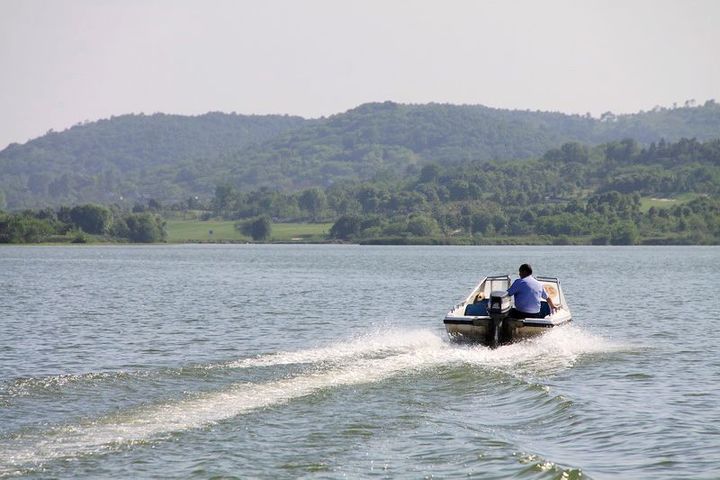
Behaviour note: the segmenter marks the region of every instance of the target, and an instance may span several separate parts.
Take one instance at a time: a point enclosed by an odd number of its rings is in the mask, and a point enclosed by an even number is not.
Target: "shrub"
[[[262,215],[236,224],[236,228],[242,233],[251,237],[255,241],[264,241],[270,238],[271,230],[271,219],[266,215]]]

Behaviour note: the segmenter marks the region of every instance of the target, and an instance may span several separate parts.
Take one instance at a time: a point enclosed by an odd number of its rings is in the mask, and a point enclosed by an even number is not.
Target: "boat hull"
[[[499,341],[504,344],[516,342],[541,335],[556,327],[567,324],[573,320],[569,315],[562,318],[548,319],[504,319],[500,328]],[[444,323],[447,333],[453,340],[477,343],[488,345],[492,345],[492,324],[493,320],[489,317],[479,317],[469,318],[445,318]]]

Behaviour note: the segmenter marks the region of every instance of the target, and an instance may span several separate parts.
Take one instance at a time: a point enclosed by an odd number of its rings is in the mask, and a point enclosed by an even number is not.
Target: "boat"
[[[494,348],[501,345],[515,342],[540,335],[555,327],[566,324],[572,321],[571,313],[568,307],[558,278],[541,276],[535,277],[541,284],[557,309],[553,313],[545,299],[541,303],[541,311],[537,318],[525,318],[518,319],[509,317],[510,310],[513,306],[513,298],[507,295],[507,290],[512,283],[509,274],[484,277],[461,304],[454,306],[444,317],[444,325],[451,339],[483,344]]]

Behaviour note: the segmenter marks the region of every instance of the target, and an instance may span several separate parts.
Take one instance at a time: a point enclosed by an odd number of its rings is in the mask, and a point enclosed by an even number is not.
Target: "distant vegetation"
[[[118,241],[144,243],[161,242],[167,238],[166,223],[160,215],[152,212],[123,212],[98,205],[88,204],[71,208],[62,207],[56,210],[50,208],[34,211],[29,210],[12,214],[4,214],[0,212],[0,243],[19,243],[64,242],[85,243],[91,240]]]
[[[0,152],[0,207],[13,209],[87,203],[132,205],[135,201],[150,198],[162,200],[182,198],[187,195],[213,191],[217,180],[224,172],[218,171],[219,176],[207,175],[222,156],[275,137],[285,131],[314,123],[303,118],[277,115],[253,116],[217,113],[193,117],[160,114],[150,115],[124,115],[105,120],[77,125],[63,132],[50,132],[23,145],[13,144]]]
[[[245,220],[236,224],[236,228],[245,235],[250,237],[255,241],[265,241],[269,239],[272,231],[271,218],[267,215],[260,215],[260,216]]]
[[[445,244],[535,243],[617,245],[648,244],[720,244],[720,140],[701,141],[685,139],[670,143],[663,140],[643,147],[633,139],[626,139],[593,146],[572,142],[550,149],[538,158],[523,160],[469,161],[452,165],[429,163],[401,179],[393,178],[338,182],[325,188],[313,187],[298,191],[278,191],[266,187],[246,192],[229,183],[219,184],[209,202],[195,201],[164,206],[155,199],[134,206],[132,212],[95,205],[40,210],[0,215],[0,242],[25,242],[46,241],[54,235],[76,235],[80,242],[85,234],[105,235],[130,241],[163,241],[166,224],[156,215],[199,218],[195,222],[175,220],[177,226],[188,229],[184,239],[190,240],[190,230],[198,226],[203,241],[213,241],[212,225],[235,226],[243,238],[264,241],[277,240],[275,224],[304,222],[331,225],[326,234],[313,236],[312,240],[410,244],[420,243]]]
[[[313,188],[293,193],[283,193],[265,189],[244,193],[229,185],[219,186],[209,208],[214,216],[239,219],[263,215],[282,220],[334,220],[329,237],[335,240],[378,243],[494,243],[503,242],[536,243],[632,244],[641,243],[720,243],[720,139],[705,142],[683,139],[674,143],[660,141],[643,148],[634,140],[627,139],[592,147],[572,142],[548,151],[540,159],[511,161],[473,162],[451,167],[429,164],[404,180],[381,180],[336,184],[325,189]]]
[[[499,110],[480,106],[369,104],[318,121],[286,116],[248,116],[213,113],[197,117],[129,115],[77,126],[61,133],[52,132],[24,145],[12,145],[0,153],[0,242],[86,241],[337,241],[371,243],[448,243],[719,244],[720,232],[720,104],[709,102],[618,117],[608,112],[600,118],[555,113]],[[304,235],[293,225],[304,223],[321,226]]]
[[[193,216],[199,212],[182,212],[193,219],[183,219],[176,211],[164,211],[168,219],[155,212],[120,212],[97,205],[89,204],[71,208],[31,210],[10,214],[0,212],[0,243],[24,244],[29,243],[155,243],[159,242],[180,243],[245,243],[253,241],[267,241],[288,243],[327,242],[332,223],[271,223],[265,216],[260,227],[267,230],[257,232],[253,230],[243,233],[239,227],[252,222],[215,219],[211,220],[199,220]],[[253,231],[257,237],[252,237]]]
[[[720,131],[720,105],[711,100],[698,107],[693,105],[617,116],[607,111],[601,118],[545,112],[499,110],[481,106],[425,105],[403,105],[390,102],[366,104],[341,114],[317,120],[285,116],[249,116],[215,113],[194,117],[171,115],[127,115],[76,126],[63,132],[53,132],[22,145],[11,145],[0,153],[0,208],[14,210],[88,204],[116,205],[128,211],[137,202],[145,204],[151,199],[165,205],[194,209],[215,198],[218,185],[242,192],[256,191],[264,187],[271,192],[295,192],[318,187],[328,198],[336,185],[355,184],[401,184],[406,178],[418,178],[424,167],[434,164],[445,178],[465,174],[468,167],[502,169],[503,163],[538,158],[562,144],[582,144],[588,148],[633,137],[638,146],[648,148],[652,142],[676,142],[681,138],[696,138],[699,142],[715,139]],[[627,164],[616,184],[602,187],[627,192],[644,172]],[[513,193],[518,189],[507,184],[503,194]],[[538,160],[530,160],[525,168],[533,169]]]

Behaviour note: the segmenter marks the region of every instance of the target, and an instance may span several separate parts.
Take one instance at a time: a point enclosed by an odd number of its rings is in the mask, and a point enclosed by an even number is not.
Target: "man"
[[[515,307],[510,312],[510,317],[515,318],[540,318],[541,300],[545,299],[553,312],[557,309],[552,299],[548,296],[541,283],[532,276],[532,267],[528,264],[524,264],[519,267],[519,272],[520,278],[514,281],[507,293],[515,298]]]

